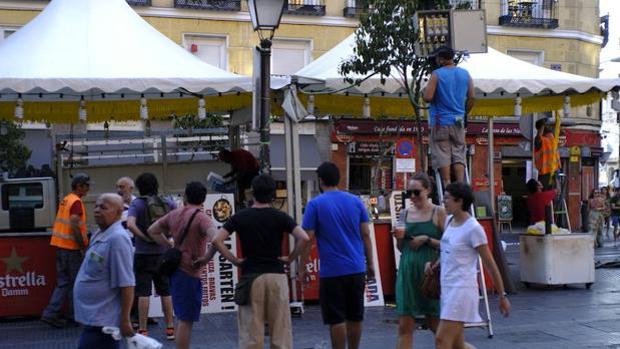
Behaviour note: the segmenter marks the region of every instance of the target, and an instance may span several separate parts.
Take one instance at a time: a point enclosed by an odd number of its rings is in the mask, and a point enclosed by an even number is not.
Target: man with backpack
[[[149,298],[151,294],[152,284],[154,283],[156,292],[160,297],[166,322],[166,337],[170,340],[174,339],[174,327],[171,295],[168,277],[158,271],[167,248],[159,245],[148,235],[147,230],[153,223],[176,207],[171,200],[166,200],[158,195],[158,180],[152,173],[143,173],[137,177],[135,184],[138,189],[140,196],[132,202],[128,212],[127,227],[135,237],[135,245],[134,268],[136,283],[135,294],[138,299],[139,334],[148,335],[147,325],[149,304]]]

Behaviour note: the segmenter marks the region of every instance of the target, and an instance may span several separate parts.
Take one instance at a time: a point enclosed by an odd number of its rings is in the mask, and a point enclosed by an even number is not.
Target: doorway
[[[505,194],[512,197],[512,206],[513,218],[512,223],[513,227],[527,227],[529,221],[526,200],[527,195],[526,182],[526,159],[502,159],[502,175],[503,187]]]

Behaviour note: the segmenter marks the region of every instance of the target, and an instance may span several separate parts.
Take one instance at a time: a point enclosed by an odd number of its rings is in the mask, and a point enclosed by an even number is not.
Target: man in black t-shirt
[[[264,322],[268,323],[271,348],[292,348],[292,332],[289,303],[289,286],[283,266],[295,260],[304,249],[310,238],[301,227],[287,214],[271,207],[271,203],[275,195],[275,181],[267,175],[258,175],[252,181],[254,205],[232,216],[218,232],[212,243],[224,257],[240,268],[242,273],[242,281],[252,280],[247,304],[239,306],[238,315],[239,349],[263,348],[264,334]],[[235,256],[223,243],[235,231],[238,235],[244,256],[243,260]],[[296,241],[294,250],[287,256],[282,256],[282,242],[286,233],[292,234]]]

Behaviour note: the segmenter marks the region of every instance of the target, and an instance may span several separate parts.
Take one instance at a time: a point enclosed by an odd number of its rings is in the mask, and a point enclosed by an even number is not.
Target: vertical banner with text
[[[233,311],[237,310],[234,301],[234,291],[235,285],[238,279],[238,271],[236,267],[224,258],[221,254],[217,253],[213,259],[204,268],[201,276],[203,289],[201,313],[212,313]],[[234,194],[208,194],[204,204],[205,212],[212,218],[217,230],[221,228],[224,224],[234,213]],[[237,250],[236,235],[232,234],[229,238],[225,240],[225,244],[235,255]]]

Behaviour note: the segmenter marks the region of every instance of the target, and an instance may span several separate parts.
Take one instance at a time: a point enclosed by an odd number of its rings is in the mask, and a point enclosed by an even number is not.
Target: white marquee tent
[[[147,98],[180,97],[180,93],[211,96],[231,92],[248,92],[252,90],[251,78],[231,73],[205,63],[156,30],[144,20],[123,0],[52,0],[39,15],[0,45],[0,102],[9,101],[14,105],[19,93],[25,102],[26,118],[28,114],[29,101],[35,102],[52,101],[69,101],[84,98],[89,101],[121,99],[121,93],[125,99],[135,102],[145,93]],[[11,113],[12,106],[0,106],[0,116]],[[195,100],[191,108],[195,110]],[[34,114],[41,114],[32,109]]]
[[[524,112],[536,112],[562,109],[563,95],[571,95],[571,105],[575,106],[594,103],[600,99],[602,94],[620,86],[620,79],[595,79],[553,70],[528,63],[501,53],[490,47],[488,52],[468,55],[459,65],[469,71],[474,81],[477,97],[482,99],[477,101],[478,113],[474,110],[473,115],[513,115],[513,101],[517,93],[523,98]],[[365,80],[360,86],[352,86],[343,79],[338,70],[340,63],[354,54],[355,34],[351,34],[346,39],[314,61],[297,72],[293,76],[297,81],[302,92],[309,93],[325,93],[336,92],[371,96],[385,95],[391,97],[405,92],[394,74],[382,84],[378,75]],[[381,98],[374,98],[372,106],[378,105],[382,111]]]

